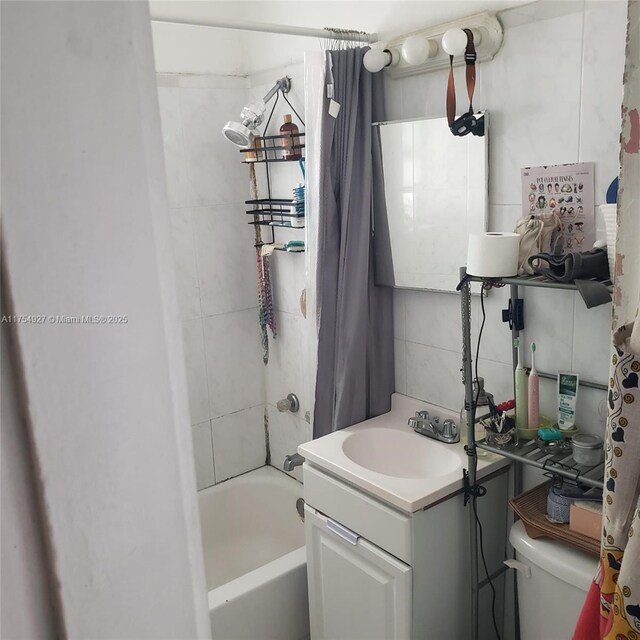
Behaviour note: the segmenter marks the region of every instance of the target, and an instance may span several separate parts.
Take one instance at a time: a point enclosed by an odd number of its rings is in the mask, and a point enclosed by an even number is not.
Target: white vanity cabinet
[[[311,640],[463,640],[470,637],[471,580],[470,575],[470,506],[464,506],[462,471],[470,464],[462,443],[446,444],[413,432],[407,425],[407,418],[426,410],[441,420],[457,418],[454,412],[394,393],[390,412],[298,446],[298,451],[305,459],[303,470]],[[491,575],[504,566],[507,530],[508,461],[498,455],[478,460],[478,481],[487,487],[487,494],[476,501],[484,533],[484,550]],[[481,640],[493,640],[490,590],[487,585],[480,590],[479,624]],[[498,592],[496,618],[501,626],[504,579],[503,572],[493,580]]]
[[[413,513],[403,512],[306,461],[304,468],[305,518],[311,635],[311,640],[457,640],[469,637],[468,619],[469,585],[469,507],[463,507],[463,495],[458,492],[423,510]],[[501,565],[506,533],[505,506],[507,498],[507,475],[503,469],[486,480],[487,494],[478,503],[485,533],[485,548],[492,572]],[[489,632],[491,626],[488,617],[485,626]]]
[[[384,638],[400,640],[409,640],[411,625],[411,567],[375,545],[311,508],[305,507],[309,587],[313,603],[312,638],[367,640],[374,638]]]

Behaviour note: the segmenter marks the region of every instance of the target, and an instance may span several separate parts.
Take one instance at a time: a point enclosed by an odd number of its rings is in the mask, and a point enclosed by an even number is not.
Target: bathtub
[[[282,472],[266,466],[198,492],[212,636],[213,640],[303,640],[309,638],[309,627],[304,536],[304,525],[296,510],[296,500],[302,496],[302,485]]]

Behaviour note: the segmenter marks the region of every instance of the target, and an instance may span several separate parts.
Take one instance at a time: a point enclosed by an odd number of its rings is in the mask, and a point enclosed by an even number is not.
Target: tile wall
[[[606,187],[618,172],[619,131],[626,21],[626,2],[549,2],[533,4],[499,13],[505,32],[504,46],[493,61],[479,66],[475,107],[490,111],[489,230],[512,231],[520,214],[520,167],[583,161],[595,161],[597,204],[604,203]],[[461,326],[459,298],[453,294],[396,290],[394,294],[395,314],[396,390],[458,411],[464,397],[460,379]],[[537,341],[537,368],[553,373],[559,370],[577,371],[584,379],[605,383],[608,377],[611,306],[587,310],[578,294],[529,289],[525,291],[526,343]],[[512,398],[510,338],[507,326],[502,324],[500,310],[506,306],[507,290],[491,292],[486,301],[487,318],[478,373],[486,379],[486,387],[500,399]],[[388,119],[444,116],[446,71],[396,80],[388,79],[386,89]],[[577,420],[585,431],[602,432],[606,412],[604,392],[581,388]],[[545,414],[556,414],[555,382],[541,380],[541,409]],[[473,308],[476,335],[481,306],[476,298]],[[462,74],[458,73],[458,89],[462,88]]]
[[[182,316],[198,488],[202,488],[264,465],[267,455],[265,428],[268,424],[271,463],[282,470],[285,455],[295,452],[298,444],[311,439],[310,415],[313,400],[307,390],[309,373],[305,367],[307,323],[301,305],[306,275],[304,254],[276,252],[271,259],[274,302],[277,314],[277,338],[270,338],[270,361],[264,368],[259,335],[253,227],[247,224],[244,201],[249,198],[247,167],[240,162],[240,153],[220,135],[223,123],[236,117],[247,102],[263,97],[278,78],[288,74],[293,81],[289,101],[304,118],[303,66],[298,65],[245,77],[174,74],[157,74],[173,234],[179,303]],[[290,197],[296,184],[303,181],[298,164],[271,164],[273,197]],[[302,406],[297,414],[277,412],[276,403],[292,391],[298,395]],[[293,110],[280,98],[268,133],[277,133],[285,114]],[[277,230],[276,242],[305,238],[304,230]],[[255,165],[260,197],[265,197],[265,165]],[[291,474],[300,478],[299,468]],[[263,227],[265,241],[269,232]]]
[[[266,456],[265,437],[264,379],[258,328],[256,275],[252,229],[246,222],[244,202],[249,196],[246,165],[241,165],[239,155],[221,135],[222,124],[238,114],[246,102],[246,79],[241,77],[158,74],[158,90],[161,113],[179,302],[182,318],[198,489],[264,465]]]
[[[271,464],[281,470],[285,455],[295,453],[298,445],[312,438],[310,421],[313,411],[313,398],[309,390],[312,386],[308,378],[316,376],[307,364],[307,341],[313,334],[313,321],[306,318],[301,307],[301,298],[307,285],[304,253],[275,252],[271,260],[274,302],[277,313],[278,337],[270,342],[270,358],[265,377]],[[248,76],[249,94],[252,99],[262,98],[277,79],[286,75],[291,78],[291,89],[287,97],[298,114],[304,119],[304,71],[302,63],[255,74]],[[297,183],[304,182],[300,168],[297,163],[271,164],[271,180],[273,197],[292,197],[292,190]],[[280,97],[274,112],[268,134],[277,134],[285,114],[291,114],[294,122],[300,126],[298,119],[287,103]],[[275,404],[291,392],[295,393],[299,398],[301,406],[298,413],[279,413]],[[305,240],[305,230],[276,229],[276,242],[284,242],[290,239]],[[301,468],[297,467],[291,474],[301,480]]]

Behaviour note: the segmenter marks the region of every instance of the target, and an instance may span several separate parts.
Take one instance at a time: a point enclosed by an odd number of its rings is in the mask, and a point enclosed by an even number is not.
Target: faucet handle
[[[446,419],[443,423],[441,433],[444,438],[449,441],[457,441],[459,435],[458,428],[455,422],[451,419]]]

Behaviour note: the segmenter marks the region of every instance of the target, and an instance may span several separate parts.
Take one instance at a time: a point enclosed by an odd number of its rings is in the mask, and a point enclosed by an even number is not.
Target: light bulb
[[[467,46],[468,38],[467,34],[462,28],[452,28],[445,32],[442,39],[442,46],[445,52],[450,55],[455,56],[464,54]]]
[[[363,60],[364,65],[367,70],[373,73],[379,72],[391,62],[391,56],[390,51],[370,48],[365,54]]]
[[[424,36],[415,35],[407,38],[402,45],[401,54],[404,61],[410,65],[419,65],[424,63],[429,56],[431,47],[429,42]]]

